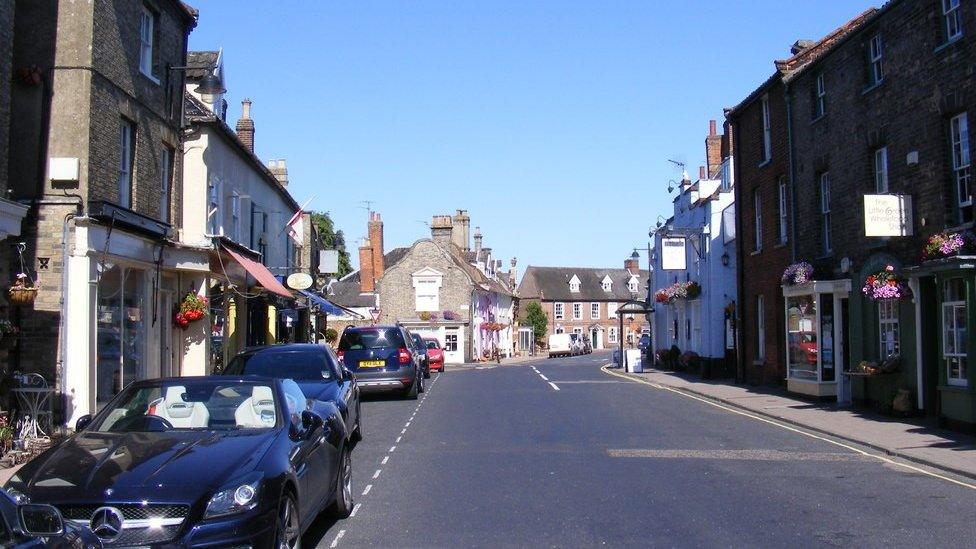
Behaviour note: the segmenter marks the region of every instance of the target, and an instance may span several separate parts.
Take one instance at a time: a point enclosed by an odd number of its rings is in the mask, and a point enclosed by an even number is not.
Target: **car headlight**
[[[263,476],[259,473],[254,473],[228,484],[214,494],[208,503],[204,518],[210,518],[244,512],[252,509],[257,506]]]

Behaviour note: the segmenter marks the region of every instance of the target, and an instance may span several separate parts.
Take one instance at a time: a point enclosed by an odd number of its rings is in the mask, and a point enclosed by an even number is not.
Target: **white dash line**
[[[362,505],[362,503],[356,503],[350,515],[350,517],[355,517],[358,511]]]
[[[546,381],[549,381],[549,377],[548,379],[545,375],[539,374],[542,379]]]
[[[362,496],[366,496],[369,493],[373,486],[374,485],[371,484],[367,485],[362,494]]]
[[[377,469],[372,477],[373,479],[377,479],[379,475],[380,475],[382,471],[381,469]]]
[[[390,450],[389,448],[389,453],[393,453],[396,449],[396,448],[395,444],[394,446],[391,446]]]
[[[404,428],[403,430],[402,428],[401,435],[402,435],[406,433],[406,428]]]
[[[343,530],[340,530],[332,542],[330,546],[332,548],[333,548],[337,547],[339,540],[344,536],[345,532],[344,528]]]
[[[402,438],[402,436],[399,437],[398,436],[395,442],[397,443],[401,443],[400,442]]]
[[[389,456],[385,456],[381,462],[381,466],[382,465],[388,464],[387,463],[389,459]]]
[[[558,386],[554,383],[550,381],[549,384],[550,385],[551,385],[554,390],[558,391],[560,390]]]

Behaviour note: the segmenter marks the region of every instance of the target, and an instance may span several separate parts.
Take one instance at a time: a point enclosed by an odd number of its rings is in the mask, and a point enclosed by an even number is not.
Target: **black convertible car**
[[[316,401],[334,403],[344,418],[351,441],[355,443],[362,439],[361,420],[360,391],[355,378],[351,371],[341,365],[337,357],[329,347],[315,344],[284,344],[249,348],[236,355],[222,373],[230,375],[253,375],[293,379],[307,397]],[[317,409],[317,403],[312,403],[312,410]]]
[[[87,416],[78,420],[78,433],[25,465],[9,482],[7,488],[26,495],[31,502],[53,504],[68,522],[88,525],[106,547],[139,545],[297,547],[302,533],[320,512],[332,504],[340,517],[348,516],[352,509],[350,448],[342,416],[334,405],[320,402],[317,413],[309,410],[305,395],[293,380],[252,377],[210,376],[149,380],[132,383],[93,418]]]

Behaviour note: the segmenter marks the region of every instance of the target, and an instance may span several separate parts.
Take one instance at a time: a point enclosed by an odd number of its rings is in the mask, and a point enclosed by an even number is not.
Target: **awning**
[[[262,287],[271,292],[287,298],[294,298],[294,295],[280,283],[270,271],[262,264],[256,261],[250,259],[238,253],[226,246],[221,247],[227,252],[252,276],[253,276]]]
[[[329,315],[340,316],[350,315],[348,316],[363,317],[359,314],[333,303],[324,297],[316,293],[305,290],[299,290],[299,293],[307,297],[320,308],[321,311]]]

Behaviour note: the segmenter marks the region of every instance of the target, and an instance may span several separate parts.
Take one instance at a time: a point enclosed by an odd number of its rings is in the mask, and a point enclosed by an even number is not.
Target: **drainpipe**
[[[797,216],[797,205],[795,189],[796,187],[795,181],[796,173],[795,150],[793,141],[792,120],[792,95],[789,83],[784,83],[784,98],[786,106],[789,177],[788,185],[790,208],[790,244],[791,262],[798,261],[796,256],[797,230],[796,222]]]
[[[736,301],[735,322],[736,367],[735,378],[736,383],[746,383],[748,376],[743,342],[741,338],[741,330],[739,325],[744,317],[745,304],[744,278],[743,269],[739,268],[736,272],[736,289],[737,297]],[[729,124],[729,131],[732,135],[733,151],[731,155],[733,159],[732,165],[734,186],[733,190],[734,196],[733,200],[737,208],[742,208],[745,202],[741,192],[742,181],[738,173],[741,162],[735,160],[735,146],[739,143],[738,125],[727,117]],[[736,254],[736,259],[740,266],[747,256],[744,247],[745,238],[742,227],[742,218],[737,209],[737,214],[734,219],[736,232],[736,237],[734,243]]]
[[[63,221],[62,232],[62,271],[59,328],[59,335],[60,339],[59,346],[58,374],[62,392],[62,414],[66,416],[63,419],[66,424],[69,418],[65,415],[67,411],[67,366],[66,362],[67,350],[67,323],[68,301],[67,291],[69,280],[69,224],[76,218],[84,215],[84,198],[78,194],[65,193],[66,197],[77,198],[76,212],[66,214]]]

